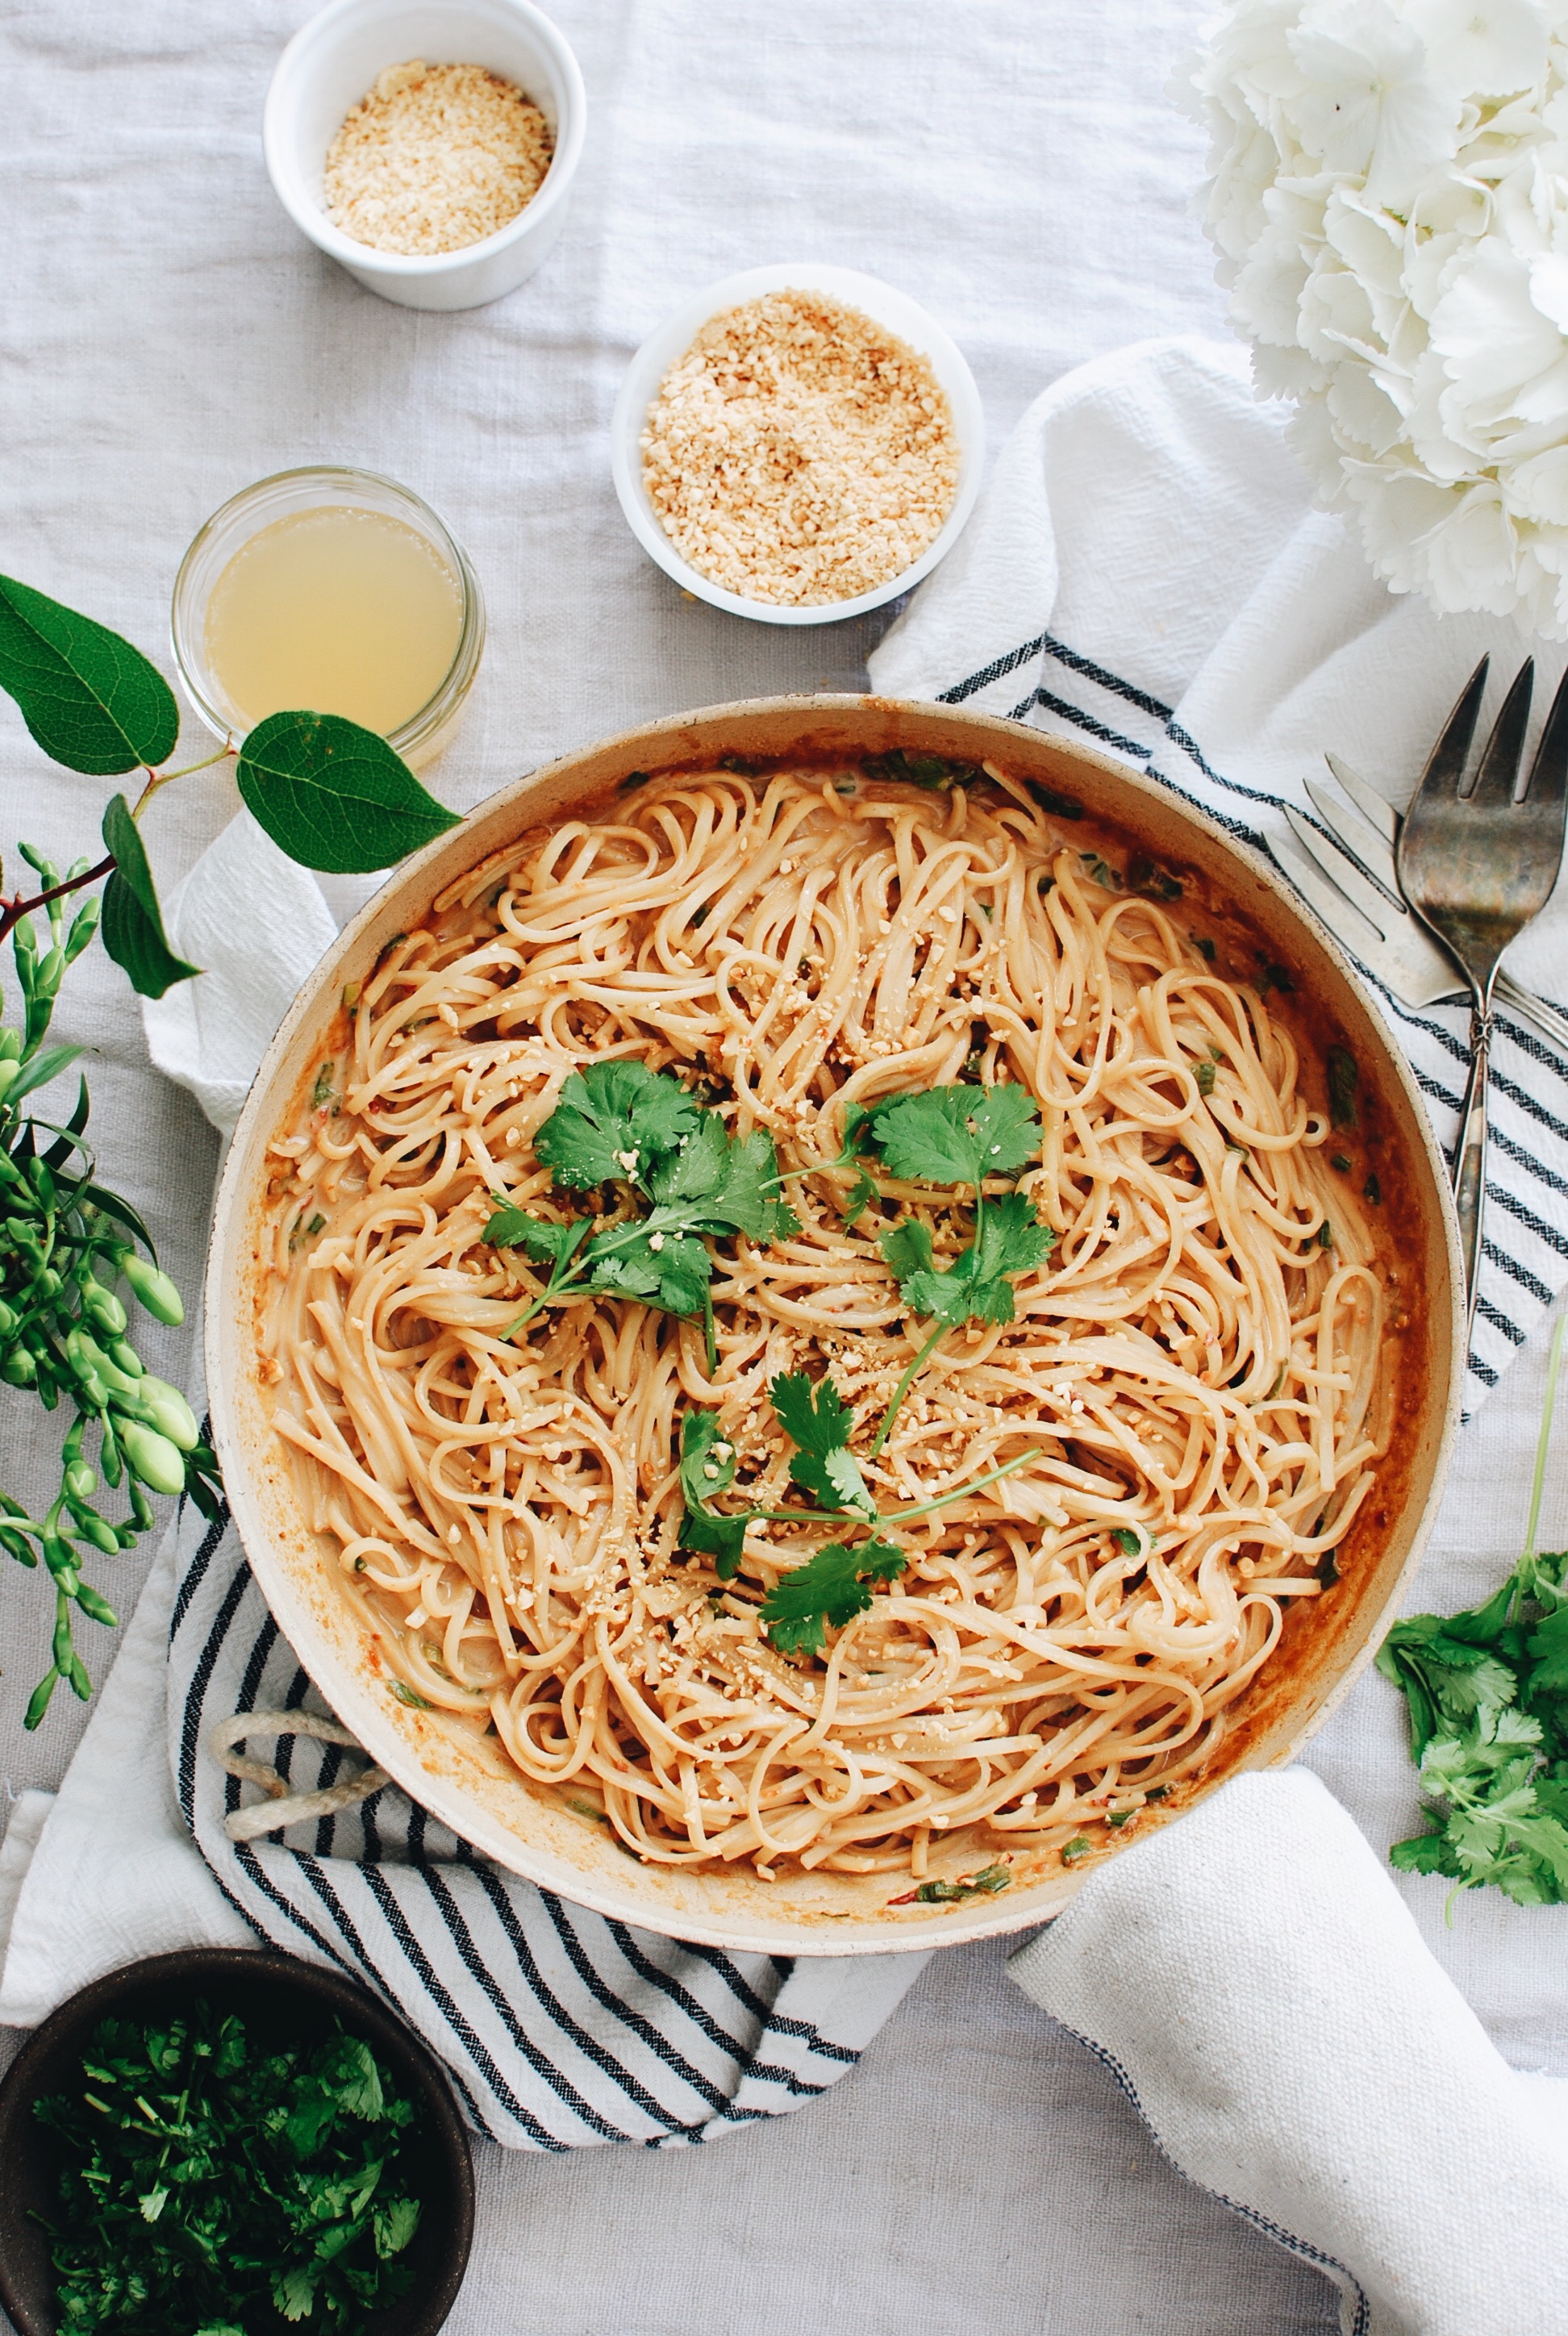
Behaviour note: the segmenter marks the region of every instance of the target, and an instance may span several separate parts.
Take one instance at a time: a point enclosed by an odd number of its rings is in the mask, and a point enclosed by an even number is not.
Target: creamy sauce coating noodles
[[[389,945],[356,992],[300,1122],[271,1146],[273,1247],[259,1331],[275,1423],[399,1686],[655,1862],[902,1874],[981,1870],[991,1887],[1014,1852],[1086,1854],[1204,1768],[1296,1601],[1319,1597],[1387,1440],[1379,1368],[1388,1278],[1328,1114],[1323,1064],[1303,1066],[1256,962],[1229,964],[1199,906],[1163,875],[1135,892],[1115,845],[992,767],[947,793],[842,769],[667,775],[520,843],[447,891],[424,925]],[[577,1297],[505,1337],[546,1270],[482,1241],[495,1193],[549,1216],[595,1205],[553,1186],[531,1144],[571,1071],[614,1054],[697,1078],[734,1134],[771,1131],[802,1229],[772,1249],[714,1240],[714,1370],[703,1326],[618,1297]],[[870,1446],[891,1393],[932,1325],[906,1310],[877,1237],[908,1216],[929,1225],[939,1266],[965,1244],[971,1195],[873,1176],[879,1197],[850,1228],[840,1153],[845,1105],[968,1079],[1027,1086],[1044,1121],[1044,1148],[1018,1182],[1058,1241],[1015,1286],[1016,1319],[951,1329],[921,1369],[879,1455]],[[831,1377],[856,1416],[852,1448],[882,1509],[918,1505],[1032,1451],[1020,1470],[896,1530],[908,1563],[815,1658],[781,1655],[757,1621],[762,1601],[833,1528],[758,1522],[733,1581],[680,1548],[679,1423],[690,1406],[716,1406],[739,1463],[735,1499],[775,1509],[794,1497],[769,1381],[793,1369]]]

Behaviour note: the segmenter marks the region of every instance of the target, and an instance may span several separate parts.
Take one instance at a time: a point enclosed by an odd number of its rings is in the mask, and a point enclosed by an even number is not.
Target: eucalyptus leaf
[[[147,658],[119,635],[15,580],[0,575],[0,686],[15,699],[34,740],[54,760],[73,770],[91,775],[110,775],[161,764],[172,753],[179,732],[179,710],[170,686]]]
[[[460,822],[432,796],[383,737],[340,716],[294,710],[274,714],[249,733],[240,752],[236,777],[243,800],[261,826],[287,854],[307,867],[331,873],[365,872],[388,867]]]
[[[169,947],[151,873],[142,842],[124,797],[117,794],[107,807],[102,822],[103,841],[118,862],[103,893],[102,932],[104,947],[112,960],[122,967],[138,994],[159,998],[173,984],[196,976],[201,969],[178,958]]]

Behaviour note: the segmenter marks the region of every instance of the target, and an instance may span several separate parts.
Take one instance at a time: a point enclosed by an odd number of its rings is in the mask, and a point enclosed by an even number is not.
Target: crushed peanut
[[[812,291],[788,289],[761,297],[710,319],[665,377],[641,439],[645,484],[655,512],[678,551],[700,574],[741,597],[779,605],[851,599],[901,574],[925,550],[947,520],[958,485],[960,453],[950,403],[928,360],[861,311]]]
[[[516,85],[475,64],[428,64],[414,60],[387,68],[338,129],[326,156],[324,193],[328,217],[343,233],[373,248],[409,255],[434,255],[463,248],[501,230],[530,203],[544,181],[553,152],[553,135],[541,109]]]

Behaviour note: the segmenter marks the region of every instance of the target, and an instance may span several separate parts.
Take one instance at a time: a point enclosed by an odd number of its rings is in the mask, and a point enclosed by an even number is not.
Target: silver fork
[[[1404,899],[1456,958],[1469,984],[1472,1007],[1472,1059],[1453,1163],[1456,1199],[1466,1264],[1469,1321],[1473,1329],[1479,1284],[1487,1139],[1487,1091],[1495,985],[1502,952],[1547,903],[1558,878],[1568,817],[1568,676],[1559,688],[1524,788],[1517,784],[1533,689],[1534,662],[1526,659],[1511,686],[1485,747],[1475,777],[1466,786],[1466,766],[1488,673],[1484,657],[1446,724],[1403,820],[1395,852],[1398,885]]]
[[[1337,788],[1309,777],[1303,784],[1316,820],[1286,804],[1282,809],[1291,834],[1270,845],[1276,861],[1343,946],[1406,1005],[1417,1009],[1467,994],[1467,984],[1456,963],[1407,906],[1399,892],[1395,854],[1402,820],[1391,804],[1341,758],[1330,752],[1324,756]],[[1568,1054],[1568,1017],[1500,970],[1495,987],[1495,1003],[1525,1020],[1561,1050]]]

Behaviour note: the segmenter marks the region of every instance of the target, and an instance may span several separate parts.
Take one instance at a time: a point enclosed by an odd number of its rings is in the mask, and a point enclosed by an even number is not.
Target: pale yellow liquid
[[[453,665],[462,628],[460,582],[441,555],[404,521],[373,511],[341,504],[290,514],[260,530],[227,564],[211,593],[205,625],[206,658],[216,686],[248,728],[278,711],[304,709],[343,715],[385,735],[394,731],[431,701]]]

